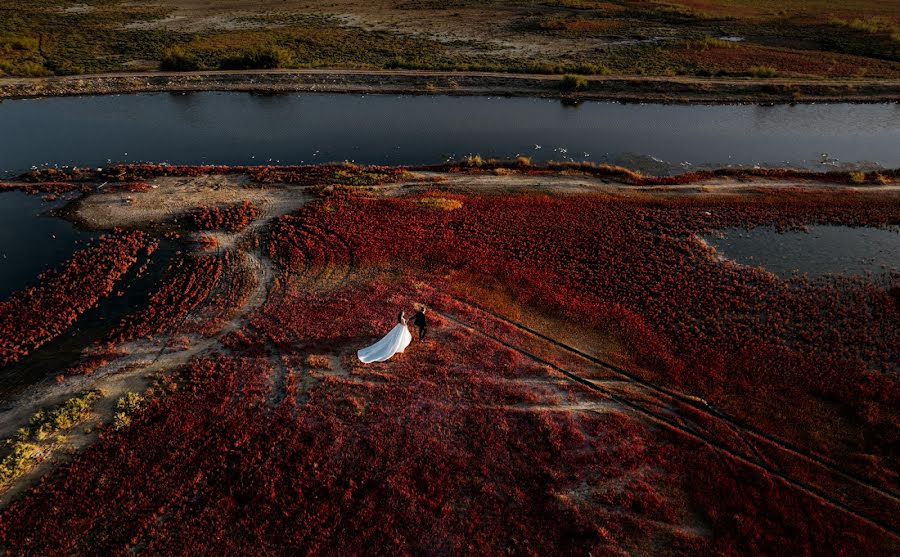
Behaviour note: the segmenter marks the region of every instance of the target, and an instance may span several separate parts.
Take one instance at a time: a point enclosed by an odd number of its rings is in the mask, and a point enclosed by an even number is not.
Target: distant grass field
[[[814,20],[827,20],[832,17],[882,17],[890,19],[895,23],[900,23],[900,2],[892,0],[715,0],[663,0],[647,2],[643,1],[629,2],[636,5],[656,4],[666,6],[682,7],[697,14],[712,17],[725,17],[767,19],[780,19],[786,17],[804,17]],[[579,0],[568,0],[574,2]]]
[[[390,68],[495,71],[572,74],[830,77],[894,77],[900,75],[900,0],[854,0],[838,3],[827,0],[665,0],[549,0],[527,4],[505,0],[490,2],[462,0],[445,5],[419,0],[407,2],[339,0],[318,11],[297,0],[219,3],[165,0],[86,0],[77,3],[61,0],[7,0],[0,4],[0,76],[36,76],[160,69],[186,70],[289,67]],[[721,41],[718,37],[734,37],[741,40]]]

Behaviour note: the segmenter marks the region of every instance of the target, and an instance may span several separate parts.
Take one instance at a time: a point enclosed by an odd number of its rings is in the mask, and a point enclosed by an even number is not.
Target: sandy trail
[[[559,89],[560,76],[543,74],[516,74],[468,71],[320,69],[221,71],[219,70],[188,72],[113,72],[102,74],[40,78],[0,78],[0,98],[22,98],[76,95],[91,95],[170,91],[231,91],[414,94],[497,95],[566,98],[574,96]],[[830,102],[894,102],[900,100],[900,80],[877,78],[839,78],[817,79],[789,78],[708,78],[677,76],[587,76],[589,88],[576,94],[578,99],[673,103],[725,103],[746,102],[765,103]]]
[[[611,178],[598,177],[574,173],[534,176],[518,173],[487,171],[476,173],[413,172],[414,180],[380,186],[374,188],[385,195],[403,195],[435,189],[441,190],[448,189],[455,193],[478,194],[540,193],[566,195],[601,193],[618,195],[665,196],[741,195],[758,192],[760,188],[777,189],[801,187],[811,190],[893,193],[900,193],[900,183],[896,182],[883,185],[863,184],[858,185],[817,181],[805,179],[772,179],[757,177],[750,177],[741,180],[725,177],[716,177],[688,184],[659,186],[639,186],[626,184]]]
[[[265,303],[275,277],[272,263],[260,248],[240,251],[248,268],[255,276],[255,286],[246,300],[215,335],[208,337],[195,334],[186,335],[190,341],[186,349],[171,347],[173,340],[179,336],[179,327],[165,334],[146,340],[136,340],[120,346],[124,355],[97,369],[90,375],[70,376],[57,383],[42,382],[0,410],[0,438],[9,438],[20,427],[24,426],[38,410],[56,405],[85,390],[100,389],[102,397],[83,421],[65,432],[66,442],[55,446],[45,442],[43,458],[37,466],[15,480],[0,496],[0,509],[38,481],[41,476],[97,438],[95,428],[86,429],[87,424],[109,423],[113,417],[116,402],[129,391],[143,392],[159,374],[173,370],[200,356],[222,350],[220,339],[244,326],[250,314]],[[231,203],[250,199],[260,207],[260,217],[239,234],[217,234],[224,245],[237,246],[253,238],[257,238],[272,219],[293,212],[309,200],[308,194],[289,188],[267,190],[245,188],[245,180],[232,176],[211,176],[195,180],[161,179],[153,184],[157,187],[147,192],[123,192],[94,194],[81,203],[79,219],[98,228],[131,227],[157,225],[198,205]],[[190,313],[181,324],[190,319]]]

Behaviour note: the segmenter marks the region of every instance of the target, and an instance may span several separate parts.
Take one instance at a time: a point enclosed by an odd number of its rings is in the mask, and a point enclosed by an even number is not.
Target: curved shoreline
[[[616,76],[584,76],[588,83],[587,89],[573,93],[560,90],[560,75],[406,70],[372,70],[294,69],[280,70],[115,73],[37,78],[0,78],[0,100],[62,96],[123,94],[131,93],[222,91],[268,93],[312,92],[368,94],[432,94],[478,96],[521,96],[555,98],[572,101],[591,100],[634,102],[705,104],[762,103],[769,104],[822,103],[871,103],[900,102],[900,80],[878,79],[804,79],[774,78],[770,79]]]

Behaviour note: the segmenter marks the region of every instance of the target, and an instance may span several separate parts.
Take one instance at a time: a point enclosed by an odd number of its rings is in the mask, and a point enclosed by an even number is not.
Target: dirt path
[[[573,97],[559,88],[561,76],[542,74],[513,74],[493,72],[464,72],[415,70],[286,69],[276,70],[111,73],[43,78],[0,78],[0,98],[16,98],[170,91],[253,91],[276,92],[304,91],[346,93],[493,95],[555,97]],[[819,102],[900,102],[900,80],[867,78],[839,79],[766,78],[704,78],[680,76],[647,77],[643,76],[586,76],[588,88],[577,93],[576,98],[590,100],[623,100],[663,102],[706,103],[759,102],[776,103]]]
[[[530,175],[522,173],[496,172],[487,170],[482,172],[447,173],[443,172],[415,172],[413,180],[373,187],[381,194],[395,196],[438,189],[448,189],[454,193],[473,194],[485,193],[498,194],[522,193],[573,194],[602,193],[620,195],[651,195],[663,197],[673,195],[700,196],[712,194],[719,195],[741,195],[759,192],[760,188],[773,189],[803,187],[812,190],[818,189],[893,194],[900,193],[900,181],[882,185],[864,184],[854,185],[799,179],[771,179],[760,177],[750,177],[743,179],[719,177],[682,185],[652,186],[636,186],[623,183],[614,179],[574,173],[570,174]]]
[[[38,410],[56,405],[87,389],[99,389],[103,395],[87,417],[64,433],[66,442],[54,445],[47,443],[41,461],[29,471],[15,480],[0,495],[0,509],[38,481],[44,474],[97,439],[96,428],[89,425],[111,422],[117,401],[127,393],[144,391],[159,374],[176,369],[197,357],[222,349],[221,339],[244,326],[251,314],[265,303],[274,282],[275,273],[272,263],[259,246],[249,250],[239,249],[239,245],[262,245],[249,240],[261,238],[262,232],[272,219],[296,210],[310,199],[306,193],[289,188],[277,188],[278,193],[262,189],[245,189],[240,178],[216,176],[167,182],[148,192],[121,192],[89,196],[81,208],[84,212],[83,221],[104,227],[149,225],[167,220],[185,209],[206,203],[226,203],[251,197],[260,207],[260,216],[240,234],[220,233],[222,244],[238,249],[255,280],[255,286],[245,301],[214,335],[207,337],[189,333],[190,344],[184,349],[172,347],[181,327],[190,319],[191,313],[174,329],[150,339],[135,340],[119,347],[125,354],[87,375],[70,376],[58,382],[38,384],[0,412],[0,439],[11,437],[18,428],[24,426]],[[202,302],[192,313],[199,312]]]

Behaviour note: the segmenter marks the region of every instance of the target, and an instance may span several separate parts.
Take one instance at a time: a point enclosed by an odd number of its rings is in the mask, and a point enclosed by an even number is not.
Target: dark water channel
[[[688,168],[731,165],[791,166],[818,168],[843,164],[900,167],[900,104],[831,104],[786,106],[623,104],[608,102],[585,102],[573,107],[551,99],[391,95],[354,95],[297,93],[272,95],[208,92],[184,94],[165,93],[14,100],[0,102],[0,172],[19,173],[37,165],[99,165],[111,162],[145,161],[179,163],[257,164],[270,163],[292,164],[350,160],[378,164],[415,164],[434,163],[471,154],[508,158],[524,153],[537,161],[573,159],[616,163],[651,172],[677,172]]]

